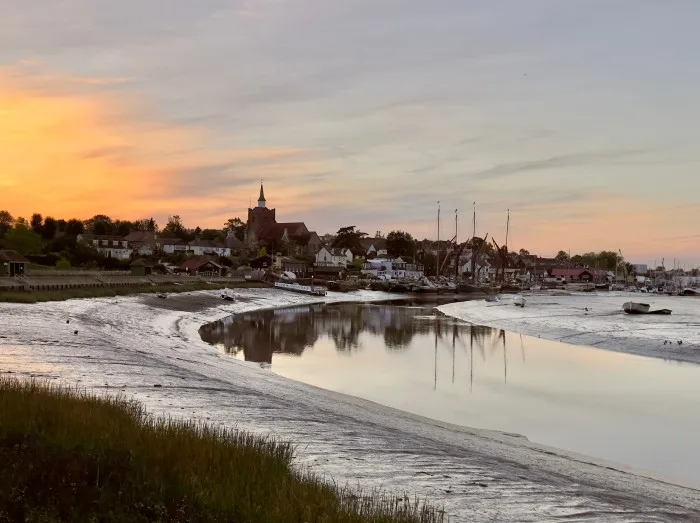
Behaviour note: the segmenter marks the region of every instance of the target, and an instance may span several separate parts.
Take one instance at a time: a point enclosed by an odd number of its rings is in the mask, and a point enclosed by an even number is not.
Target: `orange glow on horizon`
[[[50,76],[23,76],[14,70],[0,69],[0,191],[2,197],[0,208],[9,210],[15,217],[28,217],[35,212],[62,218],[87,218],[99,213],[123,219],[180,214],[187,225],[220,226],[227,218],[244,213],[253,181],[274,171],[277,179],[295,175],[315,167],[305,151],[292,148],[268,147],[226,150],[216,150],[206,146],[209,141],[206,131],[195,127],[173,125],[146,119],[147,112],[124,97],[104,90],[111,82],[97,79],[80,80]],[[206,186],[208,180],[199,173],[221,165],[223,184]],[[275,195],[276,200],[286,200],[294,190]]]

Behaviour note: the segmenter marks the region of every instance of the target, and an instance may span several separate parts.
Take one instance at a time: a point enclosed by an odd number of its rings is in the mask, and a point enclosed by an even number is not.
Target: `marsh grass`
[[[220,522],[442,522],[442,513],[409,498],[395,498],[376,492],[366,495],[323,482],[313,475],[292,469],[293,447],[286,442],[192,422],[152,418],[138,403],[118,397],[97,397],[78,390],[32,381],[0,378],[0,522],[21,521],[122,522]]]
[[[227,288],[249,288],[262,286],[256,283],[238,282],[209,284],[204,282],[189,283],[175,284],[168,283],[133,287],[103,287],[77,288],[46,291],[12,292],[0,292],[0,302],[23,303],[35,303],[53,301],[64,301],[70,299],[102,297],[111,297],[162,292],[169,293],[179,293],[200,290],[213,290]]]

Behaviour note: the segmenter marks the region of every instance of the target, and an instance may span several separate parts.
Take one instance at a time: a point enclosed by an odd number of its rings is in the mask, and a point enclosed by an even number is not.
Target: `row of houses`
[[[180,253],[198,256],[210,255],[215,256],[230,256],[234,251],[242,249],[245,245],[229,231],[225,244],[197,238],[189,243],[176,238],[163,238],[152,232],[136,231],[124,237],[120,236],[85,234],[78,235],[78,241],[92,246],[99,252],[105,256],[121,260],[128,260],[133,256],[150,256],[158,252],[169,254],[176,254]]]

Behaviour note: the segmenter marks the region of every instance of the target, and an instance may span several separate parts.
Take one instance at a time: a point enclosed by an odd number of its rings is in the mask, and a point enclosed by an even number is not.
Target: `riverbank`
[[[451,425],[283,378],[255,364],[240,362],[200,341],[198,330],[204,324],[240,312],[284,306],[302,307],[319,301],[380,300],[390,296],[365,291],[343,295],[331,292],[323,300],[269,289],[237,290],[239,300],[234,303],[211,300],[212,306],[196,306],[192,312],[174,310],[168,300],[142,296],[48,303],[40,308],[24,305],[0,304],[0,369],[20,377],[33,377],[77,384],[97,393],[121,393],[140,402],[153,414],[189,419],[280,437],[300,444],[293,466],[347,484],[413,495],[444,507],[449,518],[460,521],[542,522],[589,518],[613,522],[696,521],[700,518],[700,498],[698,491],[614,464],[535,444],[518,436]],[[205,292],[181,297],[194,300]]]
[[[638,355],[692,363],[700,363],[700,304],[697,298],[654,295],[645,295],[617,292],[599,293],[539,293],[527,294],[525,308],[514,307],[510,297],[504,295],[500,302],[492,303],[477,301],[440,305],[439,310],[446,314],[477,325],[484,325],[540,338]],[[649,302],[654,310],[664,308],[673,310],[670,316],[648,315],[628,315],[621,310],[623,303],[631,300]]]
[[[323,482],[313,475],[300,473],[292,468],[293,445],[282,441],[211,426],[153,418],[147,415],[140,404],[117,397],[88,395],[75,390],[28,381],[0,377],[0,520],[89,521],[96,519],[107,522],[144,520],[173,521],[248,521],[387,522],[441,522],[442,513],[403,498],[359,496]]]
[[[141,284],[137,286],[108,286],[67,288],[53,290],[0,292],[0,302],[31,304],[35,303],[76,299],[127,296],[142,294],[171,293],[176,294],[196,291],[213,290],[227,288],[261,288],[261,284],[253,282],[223,282],[211,283],[199,281],[200,282],[172,283],[161,283]]]

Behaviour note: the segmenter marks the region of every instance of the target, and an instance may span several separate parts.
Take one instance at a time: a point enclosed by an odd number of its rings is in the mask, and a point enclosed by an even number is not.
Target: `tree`
[[[361,239],[368,234],[355,230],[355,226],[346,226],[348,227],[343,227],[338,230],[336,237],[331,247],[352,249],[361,247],[360,240]]]
[[[55,236],[58,229],[57,221],[52,217],[46,217],[43,225],[40,232],[41,236],[46,240],[52,240]]]
[[[408,256],[413,256],[415,252],[415,242],[413,237],[409,233],[402,231],[394,230],[387,234],[386,243],[388,254],[393,257]]]
[[[599,268],[609,271],[614,271],[619,264],[624,262],[624,259],[617,252],[604,250],[597,254],[597,264]]]
[[[124,237],[130,234],[134,230],[136,230],[132,222],[128,221],[117,220],[114,224],[114,228],[116,235]]]
[[[84,223],[77,219],[71,219],[67,222],[65,231],[67,235],[76,236],[84,233],[85,227]]]
[[[183,225],[181,219],[179,215],[172,215],[174,216],[169,216],[168,221],[161,234],[166,237],[178,238],[183,239],[188,236],[188,234]]]
[[[43,223],[43,218],[41,214],[36,213],[32,215],[30,223],[31,229],[36,233],[41,234],[41,231]]]
[[[529,256],[530,254],[531,253],[527,250],[523,248],[522,247],[519,251],[519,255],[524,257],[525,256]]]
[[[4,236],[4,235],[11,227],[13,223],[14,219],[8,211],[4,210],[0,210],[0,238]]]
[[[114,234],[114,224],[111,218],[105,215],[96,215],[85,222],[85,231],[92,234],[101,235],[110,235]]]
[[[566,251],[560,250],[555,257],[555,260],[560,263],[565,263],[569,261],[569,255]]]
[[[218,229],[204,229],[200,231],[200,237],[202,240],[206,240],[218,242],[223,242],[225,238],[225,235],[223,231]]]
[[[4,242],[6,247],[17,251],[25,255],[41,254],[42,248],[42,239],[40,235],[33,231],[33,230],[22,225],[16,225],[15,227],[7,232],[4,237]]]
[[[158,226],[155,220],[151,217],[152,218],[144,218],[137,220],[133,223],[133,230],[152,232],[158,232]]]
[[[235,237],[242,241],[244,240],[245,236],[246,225],[239,217],[228,219],[224,226],[223,230],[226,234],[229,230],[233,230]]]

